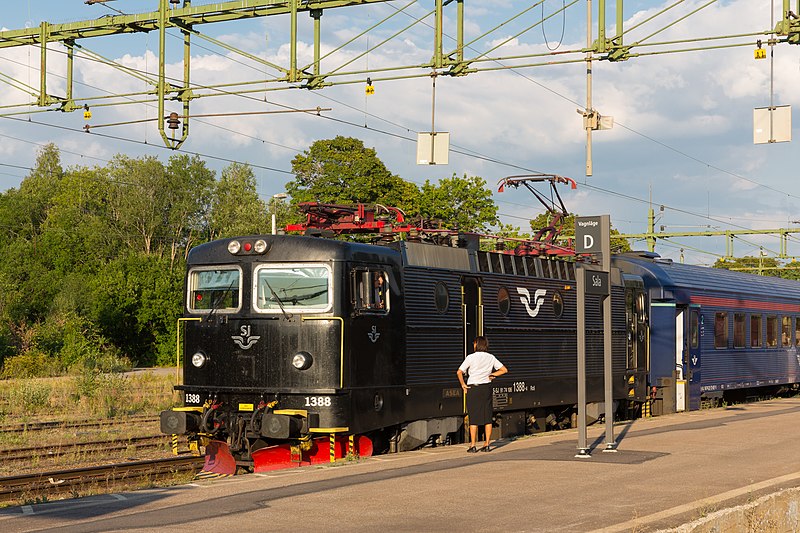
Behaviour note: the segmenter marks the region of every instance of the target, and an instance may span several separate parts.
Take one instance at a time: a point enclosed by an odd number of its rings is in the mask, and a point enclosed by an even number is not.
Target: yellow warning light
[[[631,384],[635,383],[635,378],[632,374],[628,379],[628,383]]]
[[[85,106],[84,104],[84,111],[83,116],[85,120],[87,120],[91,119],[92,115],[88,105],[87,103]]]
[[[629,389],[628,394],[629,397],[631,397],[635,396],[635,390],[633,389]]]

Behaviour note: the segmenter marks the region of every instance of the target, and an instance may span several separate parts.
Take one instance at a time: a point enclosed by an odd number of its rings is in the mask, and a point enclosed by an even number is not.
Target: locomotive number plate
[[[197,405],[201,404],[201,395],[197,393],[186,393],[185,396],[185,403],[188,404],[193,405]]]
[[[305,397],[305,407],[330,407],[332,402],[331,398],[326,396],[314,396],[310,397]]]

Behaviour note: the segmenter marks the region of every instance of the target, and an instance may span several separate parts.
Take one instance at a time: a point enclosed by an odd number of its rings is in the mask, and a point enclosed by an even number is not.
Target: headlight
[[[200,352],[196,352],[196,353],[192,355],[191,361],[192,365],[196,367],[196,368],[200,368],[204,366],[208,361],[208,357],[204,353]]]
[[[299,370],[306,370],[312,365],[313,361],[312,356],[307,352],[302,351],[294,354],[292,361],[292,365]]]
[[[227,247],[228,251],[232,254],[236,254],[240,251],[241,247],[241,246],[240,242],[236,240],[233,240],[229,242]]]
[[[256,253],[263,254],[267,249],[267,244],[265,240],[260,240],[255,241],[254,249]]]

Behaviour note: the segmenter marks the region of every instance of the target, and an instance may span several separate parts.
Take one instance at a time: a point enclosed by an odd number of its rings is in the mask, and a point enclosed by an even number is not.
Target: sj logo
[[[533,303],[535,307],[531,310],[531,296],[527,288],[521,287],[517,287],[517,291],[520,296],[520,302],[524,305],[527,312],[530,317],[536,317],[544,300],[545,295],[547,291],[544,289],[537,289],[534,294]]]
[[[371,329],[371,332],[367,334],[372,343],[376,343],[378,340],[381,334],[380,332],[377,332],[377,328],[374,324]]]
[[[244,350],[247,350],[257,343],[261,336],[251,336],[251,325],[245,325],[240,328],[240,335],[235,335],[231,336],[235,344]]]

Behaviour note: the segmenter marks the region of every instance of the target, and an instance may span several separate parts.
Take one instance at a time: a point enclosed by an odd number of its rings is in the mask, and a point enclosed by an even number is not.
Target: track
[[[135,417],[99,421],[97,420],[62,420],[38,422],[23,423],[0,426],[0,432],[5,433],[21,433],[57,429],[79,429],[102,428],[111,427],[119,425],[130,425],[131,423],[150,424],[156,424],[160,418],[149,416],[139,416]]]
[[[102,483],[102,490],[106,492],[109,488],[138,482],[169,478],[182,473],[197,473],[205,462],[203,457],[190,456],[173,458],[133,462],[15,476],[0,478],[0,502],[29,501],[45,501],[67,495],[74,497],[89,492],[96,492],[97,483]]]
[[[103,454],[107,453],[133,450],[137,451],[162,448],[170,444],[170,436],[163,435],[132,437],[124,439],[100,440],[88,442],[71,443],[0,450],[0,461],[7,462],[17,462],[58,458],[67,455],[78,455]]]

